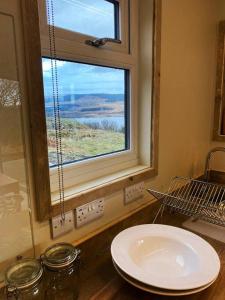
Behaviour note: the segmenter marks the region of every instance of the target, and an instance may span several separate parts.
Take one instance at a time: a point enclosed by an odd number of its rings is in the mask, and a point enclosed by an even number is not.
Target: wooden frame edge
[[[225,87],[224,74],[225,70],[224,69],[225,67],[224,62],[225,48],[224,44],[225,32],[225,21],[221,21],[219,24],[218,41],[217,56],[217,60],[216,81],[216,93],[215,98],[214,115],[213,136],[213,140],[223,142],[225,142],[225,135],[221,135],[220,133],[220,129],[222,120],[221,111],[224,104],[223,101],[225,101],[224,99],[225,95]]]
[[[162,0],[154,0],[153,8],[154,12],[153,21],[154,30],[153,35],[153,63],[152,61],[153,68],[153,72],[152,87],[153,85],[152,94],[152,106],[153,106],[151,119],[152,121],[152,130],[151,149],[153,149],[151,156],[151,160],[152,166],[155,171],[155,174],[158,175],[158,171],[159,141],[159,126],[160,104],[160,81],[161,59],[161,18],[162,4]]]
[[[26,67],[28,95],[28,110],[30,127],[29,130],[32,155],[33,180],[34,184],[36,211],[37,219],[41,221],[47,219],[49,216],[49,208],[51,204],[50,183],[48,165],[48,155],[46,129],[44,100],[43,84],[42,73],[41,52],[38,10],[38,5],[36,0],[21,0],[24,43],[24,47],[26,63]]]

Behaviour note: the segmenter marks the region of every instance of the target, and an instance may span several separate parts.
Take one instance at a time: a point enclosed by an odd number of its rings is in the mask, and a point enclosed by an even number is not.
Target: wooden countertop
[[[111,258],[110,249],[111,241],[118,233],[124,229],[138,224],[151,223],[155,215],[158,205],[156,202],[148,206],[102,232],[89,239],[78,246],[82,250],[81,261],[81,265],[80,280],[79,284],[80,288],[79,300],[166,300],[170,299],[181,300],[225,300],[225,244],[203,236],[215,249],[220,257],[221,265],[221,270],[217,279],[210,287],[203,291],[189,296],[175,297],[162,296],[156,295],[142,291],[134,287],[121,278],[114,269]],[[164,213],[163,218],[157,221],[159,223],[182,227],[182,223],[187,219],[182,216],[176,215],[174,214]],[[0,299],[6,299],[1,290],[0,291]]]
[[[132,286],[120,277],[115,270],[112,263],[109,249],[107,249],[105,254],[100,255],[99,258],[101,261],[96,268],[92,269],[90,265],[86,271],[89,270],[89,277],[82,281],[80,292],[79,300],[151,300],[164,300],[168,299],[193,300],[225,300],[225,244],[219,242],[208,238],[204,237],[216,250],[221,260],[221,270],[217,279],[210,287],[203,291],[189,296],[177,296],[173,297],[165,296],[161,296],[142,291]],[[157,222],[160,223],[168,224],[181,227],[182,222],[186,219],[183,217],[166,213],[163,218],[163,222]]]

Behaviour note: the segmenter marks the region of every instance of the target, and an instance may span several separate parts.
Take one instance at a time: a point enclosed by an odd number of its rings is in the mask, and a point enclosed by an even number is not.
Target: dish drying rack
[[[218,147],[213,149],[209,152],[207,156],[204,177],[204,181],[192,179],[191,178],[179,177],[177,176],[172,179],[167,193],[162,193],[151,189],[147,189],[149,193],[162,202],[162,204],[159,209],[153,222],[153,224],[160,213],[163,213],[165,207],[167,207],[174,211],[181,213],[187,216],[193,217],[197,219],[201,219],[208,222],[218,225],[225,226],[225,185],[216,184],[208,182],[209,176],[209,165],[212,154],[218,151],[225,152],[225,147]]]
[[[225,186],[215,184],[193,179],[181,177],[177,177],[179,176],[173,178],[168,189],[167,193],[162,193],[148,188],[148,192],[152,194],[156,198],[162,202],[160,209],[156,217],[157,217],[160,212],[162,213],[165,207],[169,207],[173,210],[188,216],[201,219],[217,225],[225,226]]]

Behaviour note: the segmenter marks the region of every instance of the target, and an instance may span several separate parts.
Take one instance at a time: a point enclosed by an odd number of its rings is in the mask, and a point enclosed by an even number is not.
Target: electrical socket
[[[144,182],[140,182],[140,183],[135,184],[131,186],[125,188],[125,195],[124,200],[125,204],[127,204],[142,197],[143,197],[143,193],[145,188],[144,186]]]
[[[62,221],[62,216],[60,215],[57,216],[52,218],[51,221],[51,228],[52,238],[54,239],[74,229],[74,215],[73,211],[70,211],[65,213],[65,219],[66,220]]]
[[[78,228],[100,217],[104,214],[104,198],[100,198],[81,206],[76,208],[76,227],[78,227]]]

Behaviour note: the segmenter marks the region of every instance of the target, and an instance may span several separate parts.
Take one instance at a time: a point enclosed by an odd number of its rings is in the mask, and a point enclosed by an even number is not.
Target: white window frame
[[[121,44],[108,43],[104,47],[104,49],[125,53],[129,53],[130,48],[129,41],[129,6],[130,0],[116,0],[119,4],[119,27]],[[68,30],[61,28],[55,27],[55,32],[58,39],[63,40],[69,41],[76,42],[76,47],[80,47],[83,48],[86,40],[93,40],[99,37],[95,36],[86,35],[81,33]],[[40,15],[40,33],[42,38],[46,37],[48,41],[48,29],[47,16],[45,4],[45,0],[38,0],[39,9]]]
[[[96,158],[92,158],[81,161],[68,164],[64,166],[64,183],[65,189],[102,177],[118,172],[122,170],[134,167],[139,164],[138,145],[138,79],[137,79],[138,65],[138,0],[118,0],[120,7],[120,24],[122,32],[122,44],[118,45],[110,43],[103,47],[97,48],[85,44],[85,40],[91,37],[62,29],[57,29],[55,33],[56,39],[56,51],[57,58],[76,62],[93,64],[110,67],[116,67],[129,70],[130,86],[129,97],[130,95],[130,149],[115,153],[107,154]],[[44,5],[44,0],[38,0],[39,8],[42,56],[49,57],[49,37],[46,30],[48,25]],[[58,186],[58,181],[57,168],[50,168],[51,193],[57,192]]]

